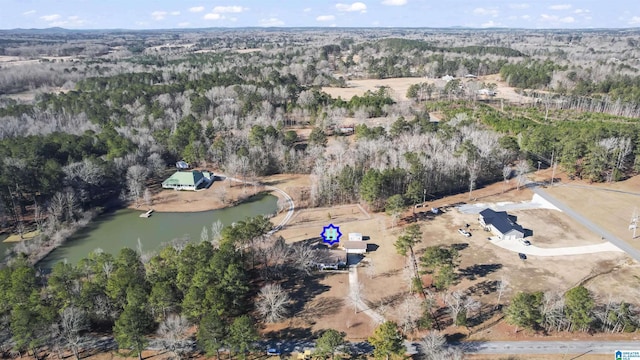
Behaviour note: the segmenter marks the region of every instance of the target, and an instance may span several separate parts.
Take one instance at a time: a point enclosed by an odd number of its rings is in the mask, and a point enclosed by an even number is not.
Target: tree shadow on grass
[[[296,315],[305,321],[311,324],[315,323],[319,318],[326,314],[335,313],[344,306],[344,300],[340,298],[332,297],[327,297],[325,298],[319,298],[305,304],[303,309]]]
[[[319,282],[328,274],[319,273],[315,273],[310,276],[304,277],[295,277],[287,279],[282,285],[287,290],[289,295],[292,300],[292,303],[290,307],[291,314],[295,315],[300,313],[305,309],[305,305],[313,300],[316,296],[330,290],[330,287]]]
[[[470,295],[487,295],[496,291],[498,285],[498,281],[494,280],[485,280],[472,286],[466,291]]]
[[[466,268],[459,269],[459,273],[463,276],[469,278],[467,279],[473,280],[477,277],[483,277],[500,269],[503,267],[502,264],[475,264]]]

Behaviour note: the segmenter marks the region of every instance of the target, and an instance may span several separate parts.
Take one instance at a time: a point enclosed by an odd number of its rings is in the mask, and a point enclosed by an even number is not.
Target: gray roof
[[[511,220],[506,212],[502,211],[498,212],[488,208],[479,213],[483,218],[484,223],[487,225],[491,225],[502,234],[506,234],[511,231],[514,230],[518,231],[524,234],[523,228],[519,225]]]
[[[346,241],[342,242],[343,249],[362,249],[366,250],[367,248],[367,243],[362,241]]]

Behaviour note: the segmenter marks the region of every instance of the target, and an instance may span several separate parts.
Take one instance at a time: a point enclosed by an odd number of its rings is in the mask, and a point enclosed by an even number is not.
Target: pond
[[[117,255],[120,249],[127,247],[134,249],[138,249],[138,238],[142,246],[143,252],[150,252],[158,250],[165,244],[174,239],[187,238],[194,242],[199,242],[201,238],[202,227],[207,227],[209,235],[211,234],[211,225],[219,219],[225,227],[250,217],[275,213],[277,208],[277,198],[272,195],[260,195],[233,207],[211,211],[187,213],[165,213],[155,212],[148,218],[138,217],[142,212],[129,209],[124,209],[100,215],[87,226],[79,231],[62,245],[53,251],[37,265],[43,268],[49,268],[54,264],[65,259],[70,263],[75,264],[94,250],[100,248],[105,252]]]

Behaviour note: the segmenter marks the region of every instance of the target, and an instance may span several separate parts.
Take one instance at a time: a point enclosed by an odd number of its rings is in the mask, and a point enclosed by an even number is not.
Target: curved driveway
[[[622,250],[611,243],[607,242],[597,244],[571,247],[548,248],[544,248],[532,245],[526,246],[517,241],[509,240],[500,240],[496,239],[491,241],[491,243],[505,249],[516,252],[534,256],[554,256],[577,255],[606,252],[608,251],[623,252]]]
[[[636,261],[640,262],[640,251],[618,237],[606,230],[601,228],[562,202],[555,198],[539,187],[533,187],[532,190],[537,194],[580,223],[592,231],[610,242],[614,245],[619,248]]]
[[[243,183],[250,185],[263,186],[269,190],[274,191],[281,195],[287,202],[289,206],[287,213],[283,220],[270,231],[266,235],[271,235],[280,230],[289,222],[293,215],[295,210],[295,205],[293,200],[287,193],[280,189],[273,186],[263,184],[259,182],[244,181],[244,180],[226,176],[222,174],[219,174],[218,177],[222,177],[225,179],[236,182]]]

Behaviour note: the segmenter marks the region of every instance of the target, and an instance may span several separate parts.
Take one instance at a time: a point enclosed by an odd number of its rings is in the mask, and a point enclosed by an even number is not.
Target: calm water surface
[[[140,211],[125,209],[101,215],[90,224],[78,232],[63,245],[55,250],[39,263],[39,267],[48,268],[55,263],[64,259],[71,263],[75,264],[94,250],[99,248],[106,252],[116,255],[121,248],[128,247],[137,250],[139,238],[143,248],[143,252],[155,251],[161,248],[163,244],[177,238],[189,237],[192,242],[200,242],[202,227],[206,226],[210,236],[212,223],[219,220],[226,226],[250,217],[275,213],[277,206],[277,197],[270,195],[263,195],[234,207],[219,210],[191,213],[154,213],[148,218],[139,218]]]

